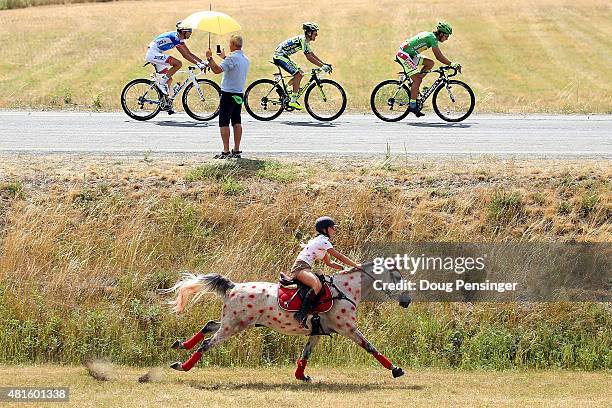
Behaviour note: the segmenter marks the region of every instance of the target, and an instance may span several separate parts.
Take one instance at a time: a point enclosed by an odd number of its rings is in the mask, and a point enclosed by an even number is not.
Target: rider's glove
[[[208,65],[209,64],[207,64],[203,62],[200,62],[195,65],[201,70],[204,71]]]
[[[461,64],[454,62],[456,63],[452,63],[451,66],[453,68],[460,72],[461,72],[461,68],[462,68]]]
[[[325,64],[321,67],[322,71],[323,71],[327,73],[331,73],[332,72],[332,68],[331,64]]]

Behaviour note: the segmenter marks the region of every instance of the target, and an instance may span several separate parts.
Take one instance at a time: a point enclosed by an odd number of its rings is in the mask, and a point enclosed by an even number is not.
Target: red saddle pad
[[[299,290],[296,286],[286,287],[279,285],[277,296],[278,303],[280,308],[286,311],[294,312],[299,310],[302,302],[301,297],[295,293]],[[333,301],[331,291],[328,285],[324,284],[322,289],[324,292],[319,301],[319,303],[315,308],[316,313],[324,313],[330,310],[333,305]]]

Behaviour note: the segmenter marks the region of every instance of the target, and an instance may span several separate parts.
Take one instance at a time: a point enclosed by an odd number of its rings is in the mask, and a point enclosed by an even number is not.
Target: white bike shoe
[[[159,82],[156,83],[156,84],[159,89],[164,95],[168,95],[169,93],[169,88],[167,84],[163,84]]]

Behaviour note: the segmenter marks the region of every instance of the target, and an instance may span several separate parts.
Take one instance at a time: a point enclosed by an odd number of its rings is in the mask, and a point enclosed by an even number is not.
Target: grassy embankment
[[[217,165],[147,157],[140,159],[26,157],[0,161],[0,361],[6,364],[52,362],[77,363],[90,356],[105,356],[120,364],[154,365],[167,363],[178,356],[166,346],[176,337],[189,336],[207,320],[218,317],[220,301],[212,295],[183,315],[175,317],[166,312],[155,290],[174,284],[181,270],[224,273],[236,281],[273,279],[290,266],[301,239],[308,237],[313,219],[322,214],[332,214],[345,226],[335,245],[357,258],[365,241],[579,241],[610,242],[612,221],[609,165],[603,162],[483,160],[436,161],[399,159],[379,163],[282,161],[241,161],[239,165]],[[359,322],[367,336],[392,359],[408,367],[508,368],[512,367],[612,369],[612,327],[610,307],[602,304],[478,305],[471,311],[463,304],[416,304],[406,311],[387,304],[363,308]],[[253,366],[291,363],[306,340],[279,336],[265,330],[253,330],[234,339],[204,358],[204,364],[241,365]],[[315,364],[375,364],[369,355],[343,339],[325,340],[313,355]]]
[[[0,386],[70,386],[70,402],[58,404],[64,407],[148,407],[152,406],[175,407],[234,407],[238,404],[254,408],[274,406],[301,407],[305,404],[315,406],[387,407],[392,406],[430,407],[462,406],[477,407],[506,406],[555,407],[609,407],[608,391],[611,387],[612,378],[608,372],[593,373],[562,371],[513,371],[493,373],[440,370],[415,370],[398,379],[393,379],[383,369],[309,367],[308,371],[315,379],[313,384],[295,383],[292,368],[263,368],[257,369],[209,367],[187,373],[178,373],[168,369],[154,373],[152,382],[141,384],[136,381],[146,370],[122,367],[108,369],[110,381],[98,382],[87,376],[83,367],[63,367],[43,365],[30,367],[0,367]],[[18,407],[28,407],[34,404],[19,403]]]
[[[268,61],[275,46],[284,39],[299,32],[302,21],[313,20],[320,24],[322,32],[314,45],[315,53],[335,66],[332,78],[345,85],[349,98],[349,108],[355,111],[369,112],[369,96],[374,86],[383,79],[394,77],[399,67],[393,62],[394,51],[405,38],[417,32],[430,29],[437,19],[447,19],[453,24],[456,34],[441,47],[450,60],[461,62],[465,68],[461,78],[472,86],[477,96],[477,112],[591,112],[612,113],[612,84],[606,79],[612,77],[612,62],[609,51],[612,46],[612,5],[596,0],[499,1],[486,4],[479,0],[452,2],[439,0],[402,5],[395,1],[372,2],[363,0],[342,0],[331,6],[329,2],[320,0],[310,2],[308,8],[296,8],[294,2],[265,0],[256,2],[219,0],[214,8],[234,16],[244,27],[245,51],[253,61],[249,81],[270,76],[274,70]],[[173,29],[176,20],[204,7],[201,2],[183,1],[179,12],[174,1],[136,2],[119,2],[57,6],[0,11],[0,36],[16,40],[6,42],[0,49],[0,107],[28,107],[58,109],[119,109],[119,94],[126,81],[149,73],[142,66],[146,45],[156,34]],[[207,34],[197,32],[189,42],[191,49],[201,57],[207,45]],[[303,66],[309,66],[302,55],[294,57]],[[227,43],[227,37],[213,37],[213,42]]]

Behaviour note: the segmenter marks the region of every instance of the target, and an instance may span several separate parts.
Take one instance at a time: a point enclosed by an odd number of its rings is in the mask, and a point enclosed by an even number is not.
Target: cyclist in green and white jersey
[[[332,71],[331,65],[323,62],[312,52],[310,42],[315,40],[318,35],[319,26],[313,22],[305,22],[302,27],[305,34],[290,38],[284,41],[277,46],[272,59],[275,64],[279,66],[294,77],[287,84],[292,85],[293,91],[290,96],[290,101],[288,105],[293,108],[299,110],[303,109],[301,105],[297,102],[298,93],[300,88],[300,83],[303,77],[303,72],[297,63],[291,60],[289,56],[301,50],[305,55],[308,60],[328,73]]]
[[[432,32],[422,32],[406,40],[400,47],[395,57],[403,66],[408,75],[412,78],[412,86],[411,90],[409,110],[419,117],[424,115],[418,108],[416,102],[422,80],[425,74],[421,73],[432,69],[435,61],[421,56],[420,53],[431,48],[437,60],[446,65],[450,65],[459,70],[461,66],[457,63],[453,63],[445,57],[439,48],[438,44],[447,40],[452,33],[452,28],[447,22],[438,22],[436,30]],[[422,67],[419,72],[418,67]]]

